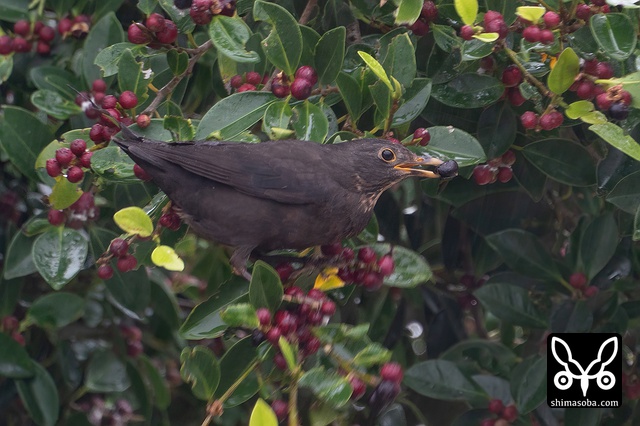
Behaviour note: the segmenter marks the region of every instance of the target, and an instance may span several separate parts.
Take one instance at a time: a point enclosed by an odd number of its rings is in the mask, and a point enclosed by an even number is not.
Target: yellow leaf
[[[545,7],[535,6],[521,6],[516,9],[516,14],[523,19],[532,23],[536,24],[546,11]]]
[[[259,398],[256,403],[250,417],[249,426],[277,426],[278,422],[277,418],[272,408],[263,399]]]
[[[499,34],[494,32],[490,32],[492,33],[482,33],[473,35],[472,37],[477,39],[483,42],[488,43],[496,41],[499,38]]]
[[[473,25],[478,12],[478,0],[454,0],[455,9],[458,14],[462,20],[466,25]]]
[[[149,237],[153,232],[153,223],[147,214],[139,207],[132,206],[120,210],[114,214],[114,221],[122,230],[130,234],[134,234],[143,237]]]
[[[393,94],[393,88],[386,72],[380,63],[373,57],[367,53],[363,51],[358,51],[357,53],[371,70],[389,89]]]
[[[346,283],[341,279],[337,276],[338,268],[327,268],[317,275],[314,285],[314,289],[318,289],[323,291],[327,291],[332,289],[344,287]]]
[[[184,263],[182,259],[177,255],[172,247],[164,245],[160,245],[154,249],[151,255],[151,259],[154,264],[161,267],[171,271],[184,271]]]

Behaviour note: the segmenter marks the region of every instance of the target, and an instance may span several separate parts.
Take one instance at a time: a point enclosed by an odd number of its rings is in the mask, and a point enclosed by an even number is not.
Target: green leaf
[[[191,312],[180,328],[179,333],[184,339],[193,340],[199,340],[205,338],[213,338],[219,336],[227,327],[220,317],[220,311],[230,304],[244,301],[247,294],[249,284],[243,280],[239,282],[230,282],[222,286],[219,292],[195,307]]]
[[[120,210],[114,214],[113,218],[115,223],[124,231],[130,234],[137,235],[141,237],[149,237],[153,232],[154,228],[151,220],[144,210],[138,207],[132,206]]]
[[[640,239],[640,206],[639,206],[634,216],[634,220],[632,238],[633,241],[639,241]]]
[[[391,352],[378,343],[373,343],[368,345],[357,353],[353,359],[353,363],[359,366],[367,368],[380,364],[387,362],[391,359]]]
[[[31,419],[39,426],[53,426],[57,424],[60,403],[58,394],[58,390],[54,381],[45,368],[33,360],[27,359],[32,363],[35,374],[32,378],[16,380],[15,383],[23,405],[29,414]]]
[[[589,407],[569,407],[565,409],[564,424],[568,425],[597,426],[602,424],[601,419],[603,412],[603,408]]]
[[[293,107],[292,111],[293,115],[291,123],[298,139],[322,143],[327,136],[329,123],[326,116],[321,108],[305,99],[305,101]]]
[[[542,172],[551,178],[559,182],[574,186],[589,186],[596,183],[595,170],[595,164],[589,152],[581,145],[570,140],[564,139],[544,139],[526,145],[522,151],[526,159]]]
[[[521,287],[504,283],[497,283],[483,286],[473,293],[489,311],[498,318],[511,324],[535,328],[547,328],[547,323],[544,316],[540,314],[531,301],[529,291]]]
[[[190,17],[189,10],[181,10],[176,8],[173,0],[159,0],[159,3],[162,8],[176,24],[178,28],[179,32],[185,34],[192,33],[195,27],[195,24],[192,18]]]
[[[247,337],[234,344],[224,355],[220,360],[220,368],[221,374],[220,383],[214,395],[219,398],[222,395],[250,368],[255,368],[254,362],[258,356],[256,348],[251,341],[251,337]],[[255,374],[251,373],[245,378],[226,403],[225,406],[234,406],[243,403],[257,393],[260,387]]]
[[[450,401],[465,400],[484,400],[489,398],[482,390],[476,388],[470,380],[462,374],[454,362],[443,360],[430,360],[413,364],[405,373],[404,384],[411,389],[422,395],[440,400]]]
[[[335,80],[352,122],[356,123],[362,112],[362,95],[360,87],[356,79],[348,74],[340,72]]]
[[[444,104],[452,107],[461,108],[477,108],[489,105],[497,101],[503,95],[504,87],[502,83],[497,79],[493,77],[485,75],[480,75],[476,73],[466,73],[457,76],[446,83],[434,85],[432,89],[432,95],[435,99]]]
[[[547,362],[546,357],[541,357],[535,356],[525,360],[513,370],[511,384],[511,391],[514,397],[519,413],[524,414],[528,414],[543,403],[547,396]]]
[[[379,116],[386,120],[390,113],[392,101],[392,94],[389,90],[381,81],[377,81],[374,85],[369,85],[369,92],[377,109]]]
[[[316,71],[318,75],[318,80],[320,85],[327,85],[334,82],[342,68],[345,51],[346,28],[341,26],[330,30],[323,34],[315,47],[315,61]]]
[[[249,422],[249,426],[278,426],[278,421],[276,415],[270,405],[265,402],[261,397],[256,402],[251,414]]]
[[[227,97],[216,103],[202,118],[198,126],[196,133],[196,139],[206,139],[214,132],[220,139],[229,140],[251,127],[262,118],[267,107],[273,102],[278,101],[272,93],[252,91],[248,92],[237,93]]]
[[[136,270],[123,273],[114,268],[114,277],[104,282],[115,302],[132,311],[138,313],[142,313],[147,306],[149,301],[150,284],[148,276],[144,268],[140,268]]]
[[[490,235],[486,237],[488,243],[503,259],[508,266],[515,271],[527,275],[538,278],[555,280],[562,278],[553,260],[545,248],[535,235],[520,229],[507,229]]]
[[[606,14],[596,14],[591,17],[590,22],[591,31],[596,41],[604,53],[608,56],[618,61],[623,61],[630,57],[636,46],[637,38],[634,25],[627,15],[620,13],[610,13]]]
[[[197,398],[208,401],[212,398],[220,382],[220,365],[211,350],[203,346],[196,346],[192,348],[188,347],[183,349],[180,358],[181,363],[180,374],[184,381],[191,384],[193,393]]]
[[[189,141],[194,139],[195,135],[195,130],[192,123],[191,119],[187,119],[179,116],[166,115],[163,120],[163,124],[164,128],[172,132],[175,140],[185,141]]]
[[[122,392],[130,387],[130,382],[127,375],[126,366],[112,351],[96,351],[93,355],[87,367],[85,381],[85,385],[90,392]]]
[[[402,25],[406,24],[410,25],[414,23],[419,17],[422,9],[423,1],[421,0],[400,0],[397,8],[395,14],[395,25]]]
[[[572,48],[568,47],[567,46],[559,56],[556,64],[549,74],[547,81],[548,86],[551,91],[557,94],[563,94],[574,82],[576,77],[580,71],[580,67],[579,58]]]
[[[263,307],[268,309],[272,312],[275,312],[282,302],[283,291],[283,287],[278,274],[272,267],[263,261],[259,260],[255,262],[252,272],[249,290],[249,298],[251,303],[256,309]]]
[[[637,171],[626,176],[618,182],[611,192],[607,195],[606,200],[629,214],[634,214],[640,206],[640,171]]]
[[[516,15],[536,25],[540,19],[546,11],[545,7],[535,6],[521,6],[516,9]]]
[[[300,386],[309,388],[319,399],[335,408],[343,407],[350,399],[352,392],[351,386],[346,378],[335,373],[329,372],[322,367],[316,367],[304,373],[298,383]]]
[[[497,158],[504,154],[515,141],[517,129],[517,119],[515,114],[506,102],[495,104],[484,110],[480,116],[478,123],[478,141],[482,146],[488,159],[492,159]]]
[[[589,333],[593,324],[593,314],[591,310],[587,305],[584,300],[567,300],[555,306],[550,318],[550,331],[554,333]]]
[[[36,372],[36,363],[33,363],[25,349],[18,343],[8,335],[4,333],[0,333],[0,376],[15,379],[33,377]]]
[[[459,37],[458,37],[455,29],[447,25],[430,24],[430,28],[433,34],[436,43],[440,49],[446,52],[450,52],[454,49],[459,49],[462,47],[462,43]]]
[[[22,0],[2,0],[0,3],[0,15],[4,21],[15,22],[22,19],[29,20],[29,3]]]
[[[77,94],[72,88],[79,88],[80,86],[79,79],[72,73],[63,68],[52,66],[37,66],[39,67],[32,68],[29,73],[30,78],[38,89],[53,91],[69,100],[74,100]]]
[[[73,204],[82,196],[83,192],[77,184],[69,182],[66,178],[62,177],[56,181],[52,189],[52,191],[49,197],[49,202],[53,209],[62,210],[67,208]]]
[[[426,260],[419,254],[411,250],[401,246],[391,246],[390,244],[376,243],[369,246],[380,256],[391,253],[394,260],[395,268],[392,274],[384,279],[384,284],[392,287],[407,288],[411,288],[424,283],[430,280],[432,276],[432,272]]]
[[[68,229],[61,227],[57,227],[49,230],[38,237],[35,241],[32,250],[32,255],[33,261],[38,271],[45,280],[50,284],[53,289],[58,290],[70,281],[79,271],[83,269],[85,260],[88,252],[88,241],[80,232],[73,229]]]
[[[167,52],[167,61],[170,69],[174,76],[180,76],[186,72],[188,68],[189,56],[186,52],[179,52],[176,50],[172,49]]]
[[[395,113],[393,118],[392,127],[397,127],[412,121],[420,114],[427,104],[431,93],[431,80],[424,78],[417,78],[413,80],[413,84],[406,90],[403,97],[403,101]]]
[[[269,35],[264,39],[262,44],[266,55],[270,62],[283,71],[289,76],[293,76],[298,66],[302,50],[302,36],[296,20],[285,8],[274,3],[268,3],[261,0],[257,0],[254,4],[253,13],[255,21],[265,21],[272,25]]]
[[[109,182],[118,183],[140,183],[140,181],[135,175],[133,171],[134,163],[128,155],[118,147],[112,145],[95,151],[91,159],[91,166],[92,170],[95,174]]]
[[[412,147],[411,150],[419,155],[428,154],[444,160],[455,160],[460,167],[464,167],[485,162],[487,159],[481,144],[471,135],[461,130],[447,126],[438,126],[428,128],[431,138],[428,147]]]
[[[415,49],[408,34],[404,33],[393,38],[386,51],[386,55],[382,58],[381,62],[383,67],[389,76],[396,78],[404,88],[411,86],[412,82],[416,75],[416,58]]]
[[[152,392],[154,404],[161,410],[166,410],[171,402],[171,396],[168,383],[153,364],[150,359],[143,355],[137,358],[141,365],[140,367],[140,371],[146,379]]]
[[[473,25],[476,17],[478,13],[478,0],[454,0],[454,6],[456,11],[462,20],[466,25]]]
[[[0,82],[6,82],[10,77],[13,71],[13,56],[0,56]]]
[[[183,271],[185,266],[183,261],[178,255],[172,247],[165,245],[160,245],[154,249],[151,255],[151,259],[154,264],[158,266],[162,267],[170,271]]]
[[[474,39],[465,41],[462,45],[461,57],[462,61],[474,61],[485,57],[491,54],[493,51],[495,43],[490,42],[491,38],[487,39],[480,38],[479,34]]]
[[[95,58],[95,64],[101,68],[103,77],[108,77],[118,73],[118,64],[124,52],[128,50],[133,52],[136,55],[142,53],[147,46],[134,44],[127,42],[122,42],[111,45],[101,50]]]
[[[35,163],[40,151],[50,143],[53,137],[48,127],[35,117],[36,116],[23,108],[5,105],[2,109],[4,116],[0,124],[0,147],[4,150],[10,161],[20,172],[34,182],[37,178],[35,170]]]
[[[579,254],[581,263],[588,278],[592,279],[597,273],[601,271],[613,256],[619,243],[619,239],[618,228],[615,220],[611,214],[607,214],[596,218],[586,227],[580,241]]]
[[[295,371],[297,365],[296,358],[297,360],[296,354],[294,348],[287,340],[284,336],[280,336],[279,339],[278,344],[280,351],[284,357],[288,367],[290,371]]]
[[[108,47],[124,41],[124,34],[122,25],[116,16],[115,13],[111,12],[102,17],[92,28],[84,42],[84,46],[81,57],[82,65],[82,73],[85,80],[90,83],[97,79],[102,78],[99,67],[95,65],[95,61],[99,52]]]
[[[293,113],[293,112],[287,100],[272,102],[266,110],[262,122],[262,131],[269,135],[269,139],[274,140],[285,138],[289,138],[294,131],[289,129],[288,130]],[[284,132],[286,136],[282,136]],[[285,132],[286,129],[289,132]],[[286,133],[290,133],[287,136]]]
[[[37,269],[33,261],[32,254],[32,250],[35,239],[34,237],[30,237],[21,232],[17,232],[14,236],[9,246],[4,263],[3,277],[7,280],[24,276],[37,272]]]
[[[228,325],[232,327],[241,327],[256,328],[260,325],[257,317],[256,310],[250,303],[241,303],[239,304],[231,304],[221,310],[220,315],[221,319]]]
[[[57,292],[44,295],[35,300],[27,312],[27,317],[28,321],[42,327],[61,328],[73,322],[82,317],[85,307],[84,299],[75,294],[67,292]]]
[[[380,81],[385,85],[386,85],[390,92],[394,93],[394,89],[388,76],[382,65],[373,57],[367,53],[363,51],[358,51],[357,53]]]
[[[31,101],[36,107],[53,117],[62,120],[66,120],[71,116],[81,113],[82,109],[71,100],[68,100],[58,93],[50,90],[37,90],[31,94]]]
[[[118,64],[118,84],[121,92],[126,91],[131,91],[137,96],[138,104],[142,104],[147,97],[148,86],[152,81],[153,74],[151,70],[143,71],[143,65],[141,62],[137,62],[131,50],[127,50],[123,52]]]
[[[602,124],[594,124],[588,128],[595,133],[608,143],[619,150],[628,155],[636,160],[640,161],[640,145],[630,136],[626,134],[622,128],[612,123],[606,123]]]
[[[240,17],[230,17],[222,15],[215,15],[209,27],[209,36],[218,51],[234,61],[240,63],[257,63],[261,60],[259,56],[255,51],[246,51],[245,46],[252,34],[250,29]]]

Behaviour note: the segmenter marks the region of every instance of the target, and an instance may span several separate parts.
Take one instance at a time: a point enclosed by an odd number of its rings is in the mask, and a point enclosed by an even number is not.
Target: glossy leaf
[[[70,182],[65,178],[63,177],[58,179],[52,189],[52,191],[49,197],[49,201],[53,209],[62,210],[68,208],[78,200],[82,196],[83,192],[78,186],[79,185]]]
[[[313,104],[306,99],[304,102],[292,108],[293,115],[291,122],[297,138],[301,140],[305,140],[323,143],[328,133],[328,120],[321,108]]]
[[[138,207],[132,206],[120,210],[113,215],[114,222],[124,231],[130,234],[137,235],[141,237],[149,237],[153,232],[153,224],[151,220],[144,210]]]
[[[434,84],[432,91],[432,95],[435,99],[444,104],[452,107],[461,108],[477,108],[489,105],[496,101],[503,95],[504,87],[500,81],[493,77],[485,75],[480,75],[476,73],[466,73],[455,77],[446,83],[442,84]]]
[[[108,13],[92,26],[90,31],[84,42],[83,54],[81,60],[83,76],[86,82],[91,82],[102,77],[99,67],[95,64],[95,60],[100,51],[110,46],[124,41],[124,32],[121,24],[114,13]]]
[[[462,44],[461,54],[462,54],[461,60],[466,61],[474,61],[485,57],[489,55],[493,52],[494,45],[495,44],[486,39],[484,40],[475,38],[474,39],[466,41]]]
[[[430,96],[432,87],[430,79],[420,78],[415,78],[413,83],[405,92],[402,99],[403,101],[394,114],[393,118],[392,127],[396,127],[410,122],[418,116],[426,106]]]
[[[454,49],[458,49],[462,47],[462,43],[456,32],[454,28],[444,25],[434,24],[430,24],[430,28],[433,33],[434,39],[436,43],[443,51],[448,52]]]
[[[632,22],[627,15],[620,13],[610,13],[606,14],[596,14],[591,17],[590,22],[591,31],[596,41],[605,54],[618,61],[624,61],[632,54],[636,46],[637,38],[634,26]]]
[[[134,162],[126,153],[116,146],[109,146],[96,151],[91,158],[91,168],[94,173],[107,181],[117,183],[139,183],[140,181],[135,175],[133,171]]]
[[[302,50],[302,36],[295,18],[285,9],[281,6],[274,3],[268,3],[261,0],[257,0],[254,4],[253,11],[254,19],[258,21],[265,21],[272,25],[271,31],[268,36],[264,39],[262,45],[266,55],[270,62],[290,76],[294,74],[299,62]]]
[[[191,119],[187,119],[180,116],[176,116],[166,115],[163,120],[163,127],[168,130],[171,131],[174,136],[174,140],[185,141],[193,140],[195,135],[195,129]]]
[[[32,259],[38,271],[54,290],[58,290],[70,281],[84,266],[84,262],[87,256],[88,250],[88,242],[84,235],[78,231],[61,227],[57,227],[49,230],[38,237],[35,241],[32,250]]]
[[[438,126],[428,128],[431,138],[428,147],[415,147],[411,149],[419,155],[428,154],[444,160],[455,160],[460,167],[464,167],[485,162],[487,158],[481,145],[475,138],[466,132],[449,126]]]
[[[296,351],[293,345],[290,344],[284,336],[280,336],[278,342],[278,346],[280,351],[284,357],[288,368],[291,371],[295,371],[297,367],[296,358],[297,360]]]
[[[256,328],[260,325],[256,314],[256,310],[250,303],[241,303],[239,304],[231,304],[221,310],[220,315],[221,319],[228,325],[232,327],[239,327]]]
[[[35,237],[30,237],[21,232],[17,232],[13,238],[8,248],[4,262],[3,277],[8,280],[28,275],[37,271],[36,265],[34,264],[32,254],[32,248],[35,241]]]
[[[114,274],[112,278],[105,281],[106,287],[116,303],[122,305],[123,307],[136,313],[142,313],[147,306],[149,301],[150,284],[148,276],[144,268],[139,268],[136,270],[123,273],[114,268]]]
[[[362,96],[360,87],[355,78],[341,71],[336,79],[336,83],[352,121],[356,122],[362,113]]]
[[[77,320],[83,315],[85,307],[84,299],[74,293],[64,292],[57,292],[44,295],[35,300],[27,312],[27,320],[32,323],[42,327],[61,328]]]
[[[256,309],[263,307],[268,309],[272,312],[275,312],[282,302],[283,291],[283,287],[277,272],[269,265],[260,260],[254,264],[252,272],[251,280],[249,288],[249,298],[251,303]]]
[[[112,351],[97,351],[92,357],[87,367],[85,381],[85,385],[89,391],[96,392],[122,392],[129,388],[130,381],[127,375],[126,366]]]
[[[576,77],[580,71],[580,67],[579,58],[573,50],[568,47],[563,50],[558,59],[556,64],[548,76],[547,83],[550,90],[557,94],[563,94],[574,82]]]
[[[416,64],[415,49],[408,34],[404,33],[393,38],[386,52],[386,55],[381,59],[381,63],[388,75],[393,77],[398,80],[403,87],[410,87],[416,75]]]
[[[595,183],[595,164],[589,152],[579,144],[570,140],[560,139],[544,139],[528,144],[522,151],[525,158],[541,171],[554,180],[568,185],[579,186],[588,186]]]
[[[315,48],[315,61],[316,71],[318,75],[318,80],[320,85],[327,85],[334,82],[342,68],[345,50],[346,28],[341,26],[330,30],[322,35]]]
[[[25,349],[6,333],[0,333],[0,376],[16,379],[33,377],[37,369],[36,367],[37,363],[33,363]]]
[[[455,9],[464,24],[472,26],[478,13],[478,0],[454,0]]]
[[[212,398],[217,388],[220,381],[220,365],[211,350],[203,346],[196,346],[192,348],[187,347],[182,350],[180,357],[181,366],[180,371],[180,375],[184,381],[191,384],[192,391],[197,398],[208,401]]]
[[[627,134],[625,134],[624,130],[618,126],[612,123],[606,123],[602,124],[594,124],[588,128],[595,133],[608,143],[636,160],[640,161],[640,144]]]
[[[322,367],[316,367],[305,372],[298,382],[300,386],[309,388],[320,400],[336,408],[342,407],[348,402],[352,392],[351,386],[346,378],[335,373],[329,372]]]
[[[620,180],[609,194],[607,195],[606,200],[629,214],[635,214],[636,210],[640,207],[640,171],[632,173]]]
[[[260,59],[259,55],[255,52],[246,50],[245,45],[252,34],[249,28],[243,20],[238,17],[230,17],[222,15],[215,15],[209,27],[209,35],[214,45],[219,52],[236,62],[243,63],[257,63]]]
[[[369,68],[382,83],[388,88],[390,92],[395,91],[384,68],[374,57],[363,51],[358,51],[358,54],[365,63]]]
[[[258,398],[252,411],[249,422],[249,426],[278,426],[278,420],[273,410],[269,404],[265,402],[262,398]]]
[[[293,112],[287,101],[284,101],[277,101],[270,104],[264,114],[262,121],[262,130],[269,135],[270,140],[283,139],[287,139],[295,132],[288,129],[291,119],[293,116]]]
[[[232,346],[228,350],[220,360],[220,366],[221,376],[219,385],[215,393],[216,398],[222,395],[252,366],[257,357],[257,351],[251,340],[251,336],[238,341]],[[259,386],[255,378],[250,376],[243,381],[244,388],[240,387],[234,392],[234,405],[244,402],[258,391]]]
[[[524,288],[504,283],[485,285],[473,293],[489,311],[498,318],[505,321],[510,324],[536,328],[546,328],[547,324],[545,318],[531,302],[529,291]]]
[[[46,369],[33,360],[29,359],[33,366],[35,375],[27,379],[20,379],[15,382],[20,398],[30,417],[38,426],[53,426],[57,424],[59,413],[60,404],[58,390],[53,379]]]
[[[554,333],[588,333],[591,329],[594,320],[592,311],[587,305],[584,300],[567,300],[557,306],[550,316],[550,331]]]
[[[178,255],[172,247],[164,245],[160,245],[154,249],[151,255],[151,259],[154,264],[161,267],[171,271],[183,271],[185,266],[183,261]]]
[[[546,11],[545,7],[535,6],[521,6],[516,9],[516,15],[521,18],[534,24],[537,24],[540,19]]]
[[[612,215],[607,214],[594,219],[586,228],[582,236],[580,243],[579,251],[581,263],[588,278],[591,279],[604,268],[614,254],[619,243],[618,227],[615,220]]]
[[[423,0],[401,0],[395,13],[395,25],[401,25],[406,24],[411,25],[417,20],[420,15],[422,8]]]
[[[381,364],[387,362],[391,359],[391,352],[378,343],[373,343],[368,345],[357,353],[354,358],[353,361],[356,365],[368,368],[378,364]]]
[[[547,362],[546,357],[533,357],[527,359],[514,369],[511,384],[511,390],[515,400],[519,413],[526,415],[545,402],[547,394]]]
[[[493,105],[483,111],[478,122],[478,141],[482,146],[488,159],[492,159],[497,158],[506,152],[515,141],[517,128],[517,119],[515,114],[506,102]]]
[[[140,104],[147,98],[148,85],[152,82],[153,73],[149,70],[143,70],[143,63],[137,62],[133,54],[129,49],[123,52],[118,64],[118,83],[121,92],[126,91],[132,91],[137,97]]]
[[[430,360],[417,363],[408,368],[405,372],[404,384],[411,389],[422,395],[429,397],[447,401],[466,400],[482,400],[488,398],[481,389],[478,389],[468,378],[464,376],[455,363],[444,360]]]
[[[182,75],[186,72],[188,68],[189,56],[186,52],[179,52],[175,50],[169,50],[167,53],[167,61],[170,69],[174,76],[178,76]]]
[[[82,109],[72,101],[63,97],[61,94],[50,90],[38,90],[32,93],[31,98],[31,102],[38,108],[53,117],[62,120],[66,120],[71,116],[81,113]]]

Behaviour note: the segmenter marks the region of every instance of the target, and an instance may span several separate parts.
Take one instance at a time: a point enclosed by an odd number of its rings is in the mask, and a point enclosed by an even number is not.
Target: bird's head
[[[427,155],[419,156],[400,144],[380,139],[364,139],[353,143],[350,148],[355,151],[352,157],[355,159],[354,170],[360,182],[374,192],[385,189],[409,177],[434,178],[450,178],[457,175],[458,167],[457,163],[452,160],[444,161]]]

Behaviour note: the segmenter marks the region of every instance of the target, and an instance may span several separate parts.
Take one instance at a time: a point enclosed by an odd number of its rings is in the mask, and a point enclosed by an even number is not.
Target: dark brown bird
[[[278,249],[300,249],[337,242],[360,233],[370,220],[374,206],[382,192],[398,182],[413,176],[433,178],[454,176],[458,170],[455,162],[417,156],[402,145],[379,139],[365,139],[329,145],[296,140],[271,141],[255,144],[246,143],[197,141],[169,143],[147,139],[124,127],[113,140],[152,177],[154,181],[180,209],[184,219],[200,236],[234,248],[230,263],[237,274],[250,278],[245,265],[252,252],[264,253]],[[430,165],[433,170],[417,168]]]

